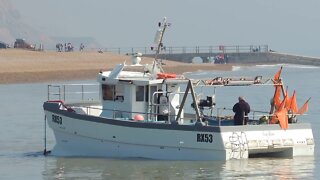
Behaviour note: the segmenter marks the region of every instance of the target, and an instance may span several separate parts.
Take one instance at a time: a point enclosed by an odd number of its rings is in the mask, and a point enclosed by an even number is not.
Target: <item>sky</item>
[[[152,45],[157,27],[157,23],[166,17],[172,25],[166,32],[164,39],[164,45],[169,46],[207,46],[230,45],[269,45],[269,48],[276,51],[300,55],[320,57],[320,0],[298,0],[160,0],[87,0],[11,0],[12,4],[20,13],[23,21],[50,36],[75,37],[94,37],[103,47],[148,47]]]

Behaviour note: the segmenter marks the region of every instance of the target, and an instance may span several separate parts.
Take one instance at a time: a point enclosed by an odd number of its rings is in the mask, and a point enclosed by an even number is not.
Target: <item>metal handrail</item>
[[[101,99],[101,91],[87,91],[86,92],[85,87],[94,86],[99,86],[99,84],[53,84],[55,85],[49,84],[47,87],[47,94],[48,100],[60,100],[66,101],[68,96],[73,94],[76,95],[81,95],[81,100],[84,100],[86,94],[98,94],[99,99]],[[80,89],[68,91],[66,90],[71,89],[69,87],[77,87]],[[58,99],[56,98],[52,99],[52,96],[58,96]]]
[[[251,115],[243,116],[245,117],[252,118],[249,120],[257,121],[262,117],[266,116],[270,117],[271,116],[275,116],[266,111],[254,110],[249,111],[251,112]],[[221,118],[222,116],[220,115],[221,111],[225,110],[232,111],[234,110],[230,108],[226,108],[224,107],[222,108],[217,108],[217,114],[216,118],[217,117],[219,121],[219,126],[221,122]],[[255,114],[257,113],[262,113],[260,114]]]
[[[108,111],[112,112],[113,115],[112,118],[116,118],[115,115],[115,113],[119,112],[123,113],[138,114],[147,115],[147,117],[155,117],[159,114],[157,113],[147,112],[131,111],[120,110],[105,108],[94,107],[88,106],[80,106],[87,109],[87,111],[86,113],[90,112],[89,111],[89,109],[93,109],[97,110]],[[168,115],[169,117],[173,116],[172,117],[176,115]],[[152,118],[151,118],[147,120],[152,120]],[[154,120],[158,121],[157,120],[156,117]],[[67,105],[68,107],[68,104]]]

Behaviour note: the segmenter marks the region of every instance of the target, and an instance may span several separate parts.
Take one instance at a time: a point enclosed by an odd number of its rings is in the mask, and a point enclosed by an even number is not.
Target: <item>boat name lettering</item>
[[[197,142],[201,142],[212,143],[213,141],[213,134],[198,133],[197,136]]]
[[[262,132],[263,136],[272,136],[276,135],[272,132],[263,132],[263,134]]]
[[[62,125],[62,117],[57,115],[54,115],[53,113],[52,118],[52,122]]]

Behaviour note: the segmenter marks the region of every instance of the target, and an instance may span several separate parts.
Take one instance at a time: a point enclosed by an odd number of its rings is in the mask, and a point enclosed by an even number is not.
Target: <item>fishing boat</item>
[[[48,100],[43,105],[45,116],[45,121],[53,131],[56,143],[51,151],[46,150],[46,141],[44,153],[59,156],[74,156],[120,158],[139,158],[169,160],[218,160],[245,159],[256,156],[265,157],[281,157],[312,156],[314,152],[314,141],[312,129],[310,123],[298,123],[292,119],[306,112],[306,107],[293,111],[283,104],[284,100],[277,103],[284,86],[278,72],[274,78],[265,78],[258,76],[252,78],[222,77],[203,79],[192,79],[172,73],[165,73],[161,67],[162,63],[156,56],[161,52],[163,35],[169,24],[165,18],[160,24],[155,40],[157,44],[155,59],[153,64],[137,66],[141,60],[138,54],[133,55],[133,65],[119,64],[112,71],[99,72],[97,76],[98,83],[94,87],[98,97],[96,101],[84,97],[91,92],[85,90],[89,84],[79,85],[48,85]],[[207,94],[204,99],[198,97],[197,87],[206,88],[213,91],[216,87],[225,88],[243,86],[247,87],[258,86],[275,88],[275,94],[269,96],[273,97],[272,111],[265,111],[263,115],[249,118],[248,123],[243,125],[234,125],[232,114],[226,115],[211,113],[217,110],[214,93]],[[67,99],[72,94],[67,90],[75,86],[81,89],[74,94],[82,97],[77,101]],[[125,69],[132,66],[141,67],[141,70],[131,71]],[[165,103],[158,101],[162,95],[166,98]],[[191,110],[185,107],[190,107],[189,101],[191,101]],[[168,111],[163,115],[163,109]],[[284,99],[289,99],[285,94]],[[270,97],[265,99],[270,102]]]

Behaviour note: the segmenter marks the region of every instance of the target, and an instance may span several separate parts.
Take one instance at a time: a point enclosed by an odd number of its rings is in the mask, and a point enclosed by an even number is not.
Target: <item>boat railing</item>
[[[266,117],[270,117],[274,115],[270,114],[269,113],[269,112],[257,110],[251,110],[248,116],[243,116],[246,117],[252,122],[256,122],[253,124],[259,124],[260,119]],[[233,109],[224,107],[222,108],[215,108],[217,109],[216,113],[216,117],[219,122],[226,119],[233,119],[234,113],[233,114]],[[269,125],[269,119],[267,118],[267,122]],[[223,112],[225,111],[229,111],[227,113]],[[212,114],[211,116],[213,116]]]
[[[115,109],[103,108],[100,106],[82,105],[81,104],[81,108],[85,109],[85,113],[89,115],[92,110],[98,111],[111,112],[112,116],[108,117],[110,118],[117,119],[130,120],[134,120],[134,116],[130,116],[130,118],[122,115],[127,114],[134,114],[145,115],[145,117],[153,117],[151,118],[145,119],[145,120],[150,122],[151,121],[153,122],[158,121],[156,117],[157,117],[158,113],[148,112],[131,111],[119,110]],[[67,105],[69,109],[65,108],[65,110],[76,108],[74,107],[79,107],[75,104],[72,105],[72,106],[68,106],[69,104]],[[175,115],[169,114],[169,118],[170,120],[170,116],[175,117]],[[169,121],[168,123],[170,123]]]
[[[120,120],[129,120],[140,121],[134,118],[135,115],[141,115],[147,117],[147,119],[142,119],[146,122],[159,122],[157,118],[158,113],[156,112],[147,112],[133,111],[129,111],[113,109],[103,108],[100,106],[89,105],[83,104],[79,103],[81,104],[66,104],[65,106],[65,110],[73,112],[78,112],[73,108],[80,107],[85,111],[83,112],[89,115],[92,112],[110,112],[111,116],[105,117]],[[266,111],[252,110],[247,117],[249,118],[248,124],[254,125],[263,124],[270,124],[269,122],[274,115],[270,114]],[[217,112],[217,114],[215,115],[211,114],[211,116],[206,115],[202,114],[203,118],[205,116],[208,118],[212,117],[212,118],[217,120],[218,122],[217,126],[221,126],[223,121],[228,120],[233,120],[233,117],[234,113],[233,113],[231,108],[227,108],[223,107],[225,108],[216,108]],[[173,119],[177,118],[175,114],[168,114],[168,120],[166,121],[160,121],[160,122],[165,123],[171,123]],[[190,116],[186,117],[184,117],[188,120],[192,120]],[[196,122],[196,118],[195,115],[193,121],[189,121],[192,122]],[[296,116],[296,114],[291,114],[291,116]],[[97,116],[100,116],[100,113],[98,113]],[[227,113],[223,112],[225,111],[229,111]],[[192,115],[190,114],[186,113],[189,115]]]
[[[168,99],[168,103],[166,104],[160,104],[160,102],[157,102],[158,100],[156,102],[152,101],[150,102],[149,109],[149,116],[147,116],[151,119],[158,120],[157,117],[160,113],[158,110],[161,106],[166,106],[166,107],[168,110],[168,118],[171,119],[170,117],[175,117],[176,115],[171,111],[170,104],[170,100],[171,100],[173,95],[178,94],[184,93],[182,92],[169,92],[161,91],[157,91],[152,94],[152,99],[154,100],[158,99],[159,94],[166,94],[166,96]]]
[[[62,100],[66,102],[81,101],[100,101],[101,99],[101,91],[96,91],[100,89],[98,84],[49,84],[47,87],[47,95],[48,101],[51,100]]]
[[[158,113],[150,112],[129,111],[113,109],[104,108],[96,106],[82,106],[84,105],[80,106],[85,109],[85,113],[89,115],[91,111],[97,112],[96,111],[102,112],[102,111],[106,112],[110,112],[111,116],[105,118],[110,118],[120,120],[133,120],[135,121],[134,115],[138,114],[146,117],[148,118],[143,120],[146,122],[159,122],[159,120],[157,118]],[[261,124],[262,122],[260,118],[264,117],[268,117],[273,116],[264,111],[251,111],[250,115],[248,116],[249,120],[249,124],[256,125]],[[222,125],[222,121],[227,120],[232,120],[234,115],[229,113],[224,115],[223,111],[232,111],[232,109],[228,108],[217,108],[217,116],[211,116],[216,118],[220,127]],[[168,121],[160,121],[161,122],[168,123],[173,122],[169,119],[175,119],[176,115],[172,114],[168,114]],[[269,124],[269,120],[267,118],[267,120],[262,123],[264,124]],[[194,122],[196,122],[196,119],[194,119]],[[71,109],[74,107],[70,107]],[[187,117],[187,119],[189,118],[191,117]],[[130,116],[125,116],[128,115]]]

